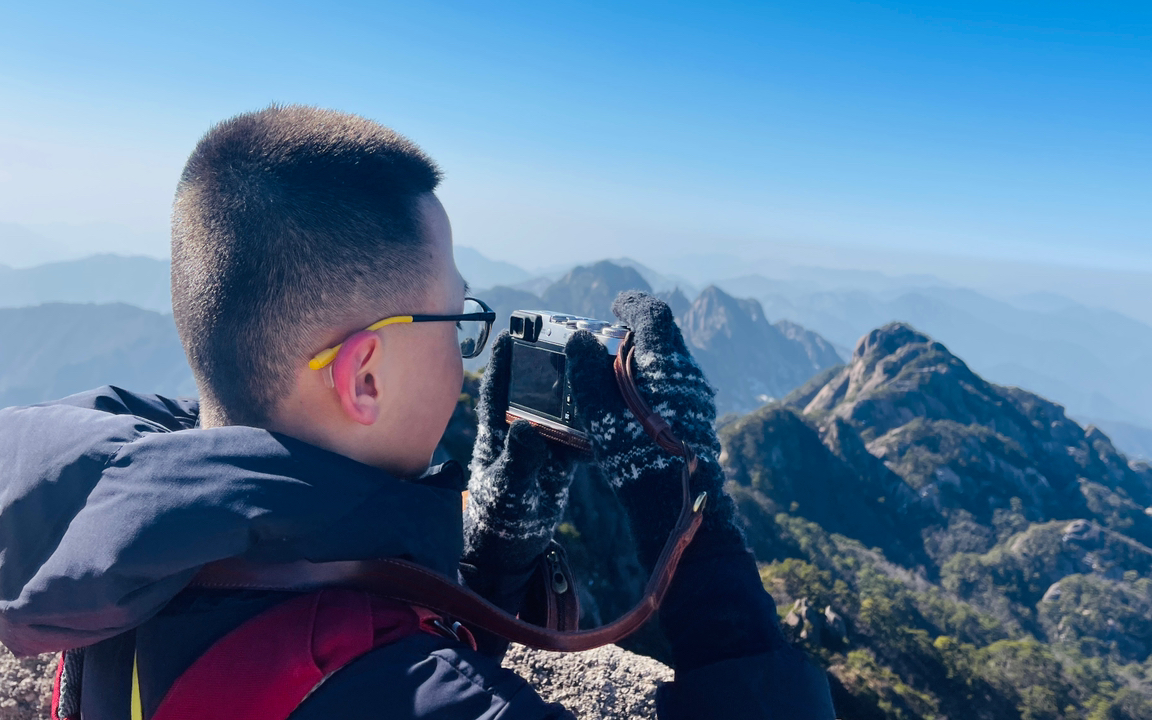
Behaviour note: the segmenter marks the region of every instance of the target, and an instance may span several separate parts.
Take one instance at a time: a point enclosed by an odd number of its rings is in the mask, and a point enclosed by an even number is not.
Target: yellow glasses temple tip
[[[310,360],[309,367],[314,370],[318,370],[322,369],[331,363],[335,358],[343,344],[341,344],[320,352]]]

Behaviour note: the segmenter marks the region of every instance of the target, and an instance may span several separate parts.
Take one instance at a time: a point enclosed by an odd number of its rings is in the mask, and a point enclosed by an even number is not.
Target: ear
[[[378,419],[380,411],[381,387],[375,368],[381,348],[381,339],[376,333],[365,331],[352,335],[343,344],[331,366],[334,387],[344,411],[349,418],[364,425],[371,425]]]

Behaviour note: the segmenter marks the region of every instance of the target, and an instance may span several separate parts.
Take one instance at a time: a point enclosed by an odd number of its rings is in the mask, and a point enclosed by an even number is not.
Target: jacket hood
[[[139,395],[108,387],[45,405],[0,410],[0,629],[0,640],[16,654],[40,653],[91,644],[131,629],[150,618],[186,586],[201,565],[237,555],[260,562],[322,561],[398,557],[406,558],[454,578],[462,549],[460,492],[464,485],[463,470],[453,462],[438,466],[416,481],[402,481],[383,471],[283,435],[251,427],[196,428],[197,404]]]

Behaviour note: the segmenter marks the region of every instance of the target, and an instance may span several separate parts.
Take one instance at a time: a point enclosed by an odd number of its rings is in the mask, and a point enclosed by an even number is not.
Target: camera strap
[[[663,449],[685,459],[682,475],[682,506],[679,518],[659,557],[639,603],[617,620],[595,629],[577,630],[578,612],[548,612],[545,626],[529,623],[501,609],[450,578],[419,565],[398,559],[312,563],[307,561],[282,564],[256,564],[236,557],[205,565],[194,578],[190,587],[221,589],[250,589],[306,592],[328,587],[351,588],[434,611],[474,629],[479,629],[532,648],[565,652],[583,651],[618,642],[643,626],[657,610],[670,586],[681,557],[701,525],[706,494],[692,498],[690,480],[698,461],[693,451],[673,434],[669,424],[646,405],[635,384],[634,350],[629,333],[618,352],[614,367],[616,379],[627,405],[650,436]],[[568,587],[559,592],[575,604],[576,588]],[[544,582],[546,593],[556,593],[553,583]],[[554,594],[548,602],[556,603]]]

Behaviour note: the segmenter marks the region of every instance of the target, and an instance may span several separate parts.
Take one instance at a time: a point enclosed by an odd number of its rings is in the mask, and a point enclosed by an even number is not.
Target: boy
[[[449,219],[434,193],[441,173],[422,151],[400,136],[362,117],[291,105],[238,116],[211,129],[193,151],[178,186],[173,216],[172,283],[174,317],[200,392],[199,404],[102,389],[43,406],[0,411],[0,638],[17,654],[85,647],[62,662],[60,716],[89,720],[181,717],[172,700],[211,657],[218,715],[247,717],[514,718],[570,717],[561,707],[546,704],[517,676],[499,668],[500,642],[470,647],[466,632],[404,632],[405,609],[361,593],[323,591],[310,594],[188,587],[201,566],[229,557],[265,564],[401,557],[454,577],[514,613],[562,515],[574,459],[541,439],[529,425],[504,423],[508,337],[497,338],[482,391],[467,510],[462,522],[459,502],[463,473],[455,464],[427,467],[460,392],[463,354],[479,353],[492,317],[470,300],[453,260]],[[711,393],[663,304],[640,294],[620,297],[615,311],[635,330],[640,390],[702,458],[692,490],[710,493],[704,522],[665,601],[660,621],[672,645],[678,680],[661,691],[661,717],[832,717],[824,677],[785,644],[722,487]],[[597,464],[617,490],[634,528],[642,562],[650,569],[676,518],[680,466],[641,433],[613,387],[608,355],[584,332],[567,349],[579,413],[587,420]],[[327,669],[322,627],[355,611],[376,622],[371,647]],[[258,638],[264,657],[225,652],[231,637],[304,599],[305,617]],[[308,691],[274,713],[283,672],[275,668],[302,644],[308,652]]]

